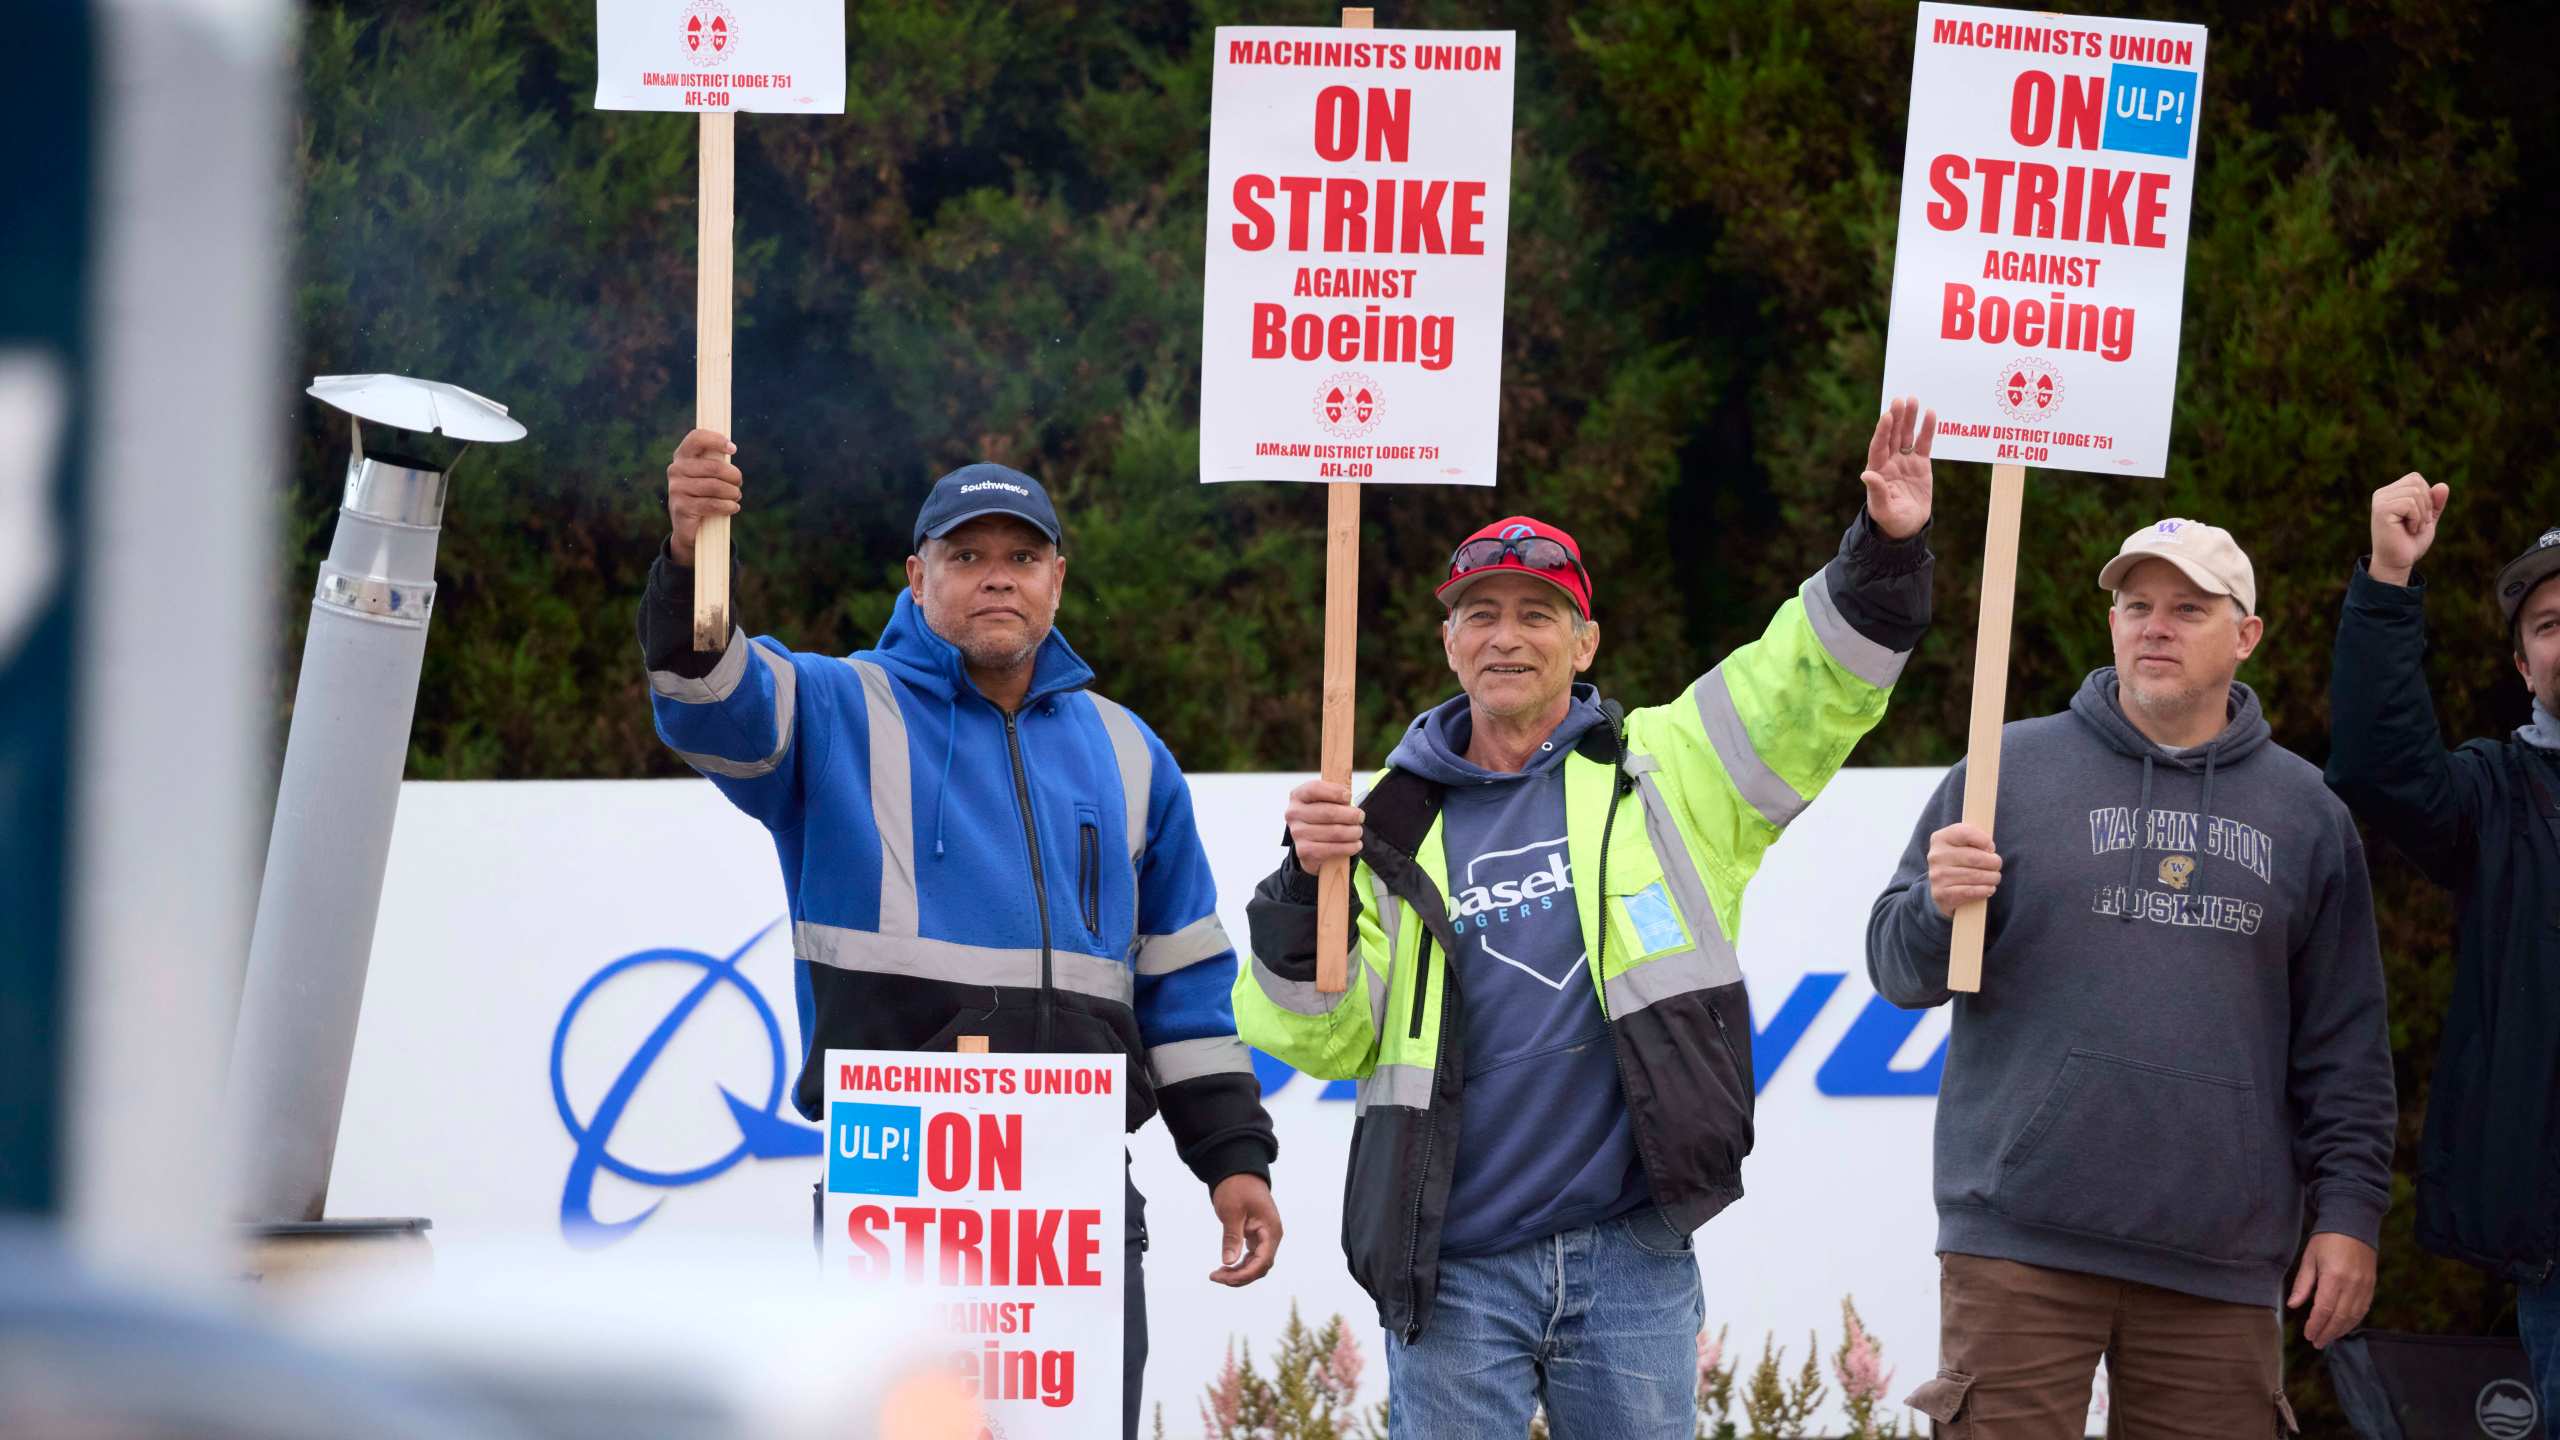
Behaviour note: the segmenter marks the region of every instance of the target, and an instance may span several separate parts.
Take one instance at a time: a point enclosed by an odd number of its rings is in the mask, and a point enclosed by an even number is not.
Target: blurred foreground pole
[[[63,1204],[65,906],[63,853],[68,821],[78,537],[75,444],[88,348],[82,303],[88,292],[96,57],[91,16],[72,4],[18,17],[15,38],[48,60],[23,77],[14,101],[45,118],[46,144],[24,147],[7,210],[0,213],[0,286],[0,918],[0,1135],[0,1216],[56,1214]]]
[[[172,1274],[216,1265],[219,1215],[172,1192],[219,1177],[215,1133],[188,1108],[218,1083],[252,888],[268,657],[266,580],[279,416],[262,389],[281,358],[285,11],[281,0],[114,1],[34,7],[12,17],[11,40],[37,56],[13,95],[48,139],[26,149],[0,227],[0,623],[0,1087],[0,1210],[61,1217],[91,1258]]]
[[[268,1225],[322,1221],[434,599],[434,565],[453,458],[440,462],[365,446],[363,420],[405,431],[389,443],[417,448],[428,431],[464,442],[515,440],[525,432],[500,406],[456,387],[395,376],[321,377],[309,392],[350,415],[353,440],[335,532],[315,588],[241,1001],[221,1132],[239,1167],[239,1216]]]

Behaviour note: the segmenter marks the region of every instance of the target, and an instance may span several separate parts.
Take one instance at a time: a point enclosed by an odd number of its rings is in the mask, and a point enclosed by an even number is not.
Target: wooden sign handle
[[[1361,488],[1358,482],[1329,482],[1320,757],[1320,778],[1346,787],[1351,783],[1358,611],[1358,573]],[[1317,989],[1323,994],[1339,994],[1347,990],[1350,935],[1349,901],[1352,860],[1336,859],[1318,869]],[[1373,29],[1374,9],[1346,7],[1341,12],[1342,29]]]
[[[1361,485],[1355,481],[1329,483],[1320,770],[1323,780],[1348,787],[1352,780]],[[1317,987],[1322,994],[1340,994],[1347,988],[1352,859],[1339,857],[1318,870]]]
[[[2019,536],[2024,492],[2024,466],[2003,464],[1993,466],[1974,671],[1963,820],[1988,834],[1994,832]],[[1949,963],[1949,989],[1962,993],[1979,992],[1988,901],[1976,901],[1955,911]]]
[[[989,1054],[989,1039],[983,1035],[963,1035],[958,1037],[956,1053],[965,1054]]]
[[[732,410],[734,155],[735,114],[727,111],[704,111],[700,116],[698,229],[697,380],[696,428],[713,431],[733,439]],[[698,653],[725,649],[730,635],[730,519],[725,515],[703,518],[696,540],[693,646]]]

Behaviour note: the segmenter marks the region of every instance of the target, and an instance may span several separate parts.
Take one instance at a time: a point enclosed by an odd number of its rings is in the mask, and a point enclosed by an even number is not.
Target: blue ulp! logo
[[[2198,80],[2195,72],[2120,63],[2111,66],[2102,148],[2179,159],[2191,154]]]
[[[829,1192],[913,1197],[918,1194],[920,1107],[841,1102],[832,1107],[830,1119],[832,1133],[828,1159],[827,1188]]]

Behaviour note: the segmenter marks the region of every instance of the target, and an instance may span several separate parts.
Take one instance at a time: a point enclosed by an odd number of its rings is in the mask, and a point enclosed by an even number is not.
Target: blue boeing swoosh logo
[[[576,1148],[565,1179],[560,1208],[562,1236],[575,1247],[594,1248],[612,1244],[639,1228],[665,1203],[662,1199],[629,1220],[607,1222],[594,1216],[590,1202],[599,1169],[639,1184],[668,1190],[708,1181],[747,1159],[792,1159],[818,1156],[823,1150],[822,1131],[781,1117],[788,1076],[778,1018],[757,987],[738,970],[741,959],[780,924],[778,920],[760,930],[724,959],[685,948],[654,948],[622,956],[601,968],[571,997],[556,1028],[550,1054],[550,1080],[555,1107]],[[737,1144],[707,1163],[679,1171],[654,1170],[619,1159],[610,1149],[614,1131],[645,1075],[706,997],[724,985],[737,988],[761,1020],[767,1040],[770,1078],[761,1104],[751,1104],[718,1086],[739,1133]],[[697,968],[702,974],[660,1020],[621,1069],[592,1115],[581,1119],[570,1102],[562,1068],[567,1039],[587,1001],[613,979],[645,966]]]

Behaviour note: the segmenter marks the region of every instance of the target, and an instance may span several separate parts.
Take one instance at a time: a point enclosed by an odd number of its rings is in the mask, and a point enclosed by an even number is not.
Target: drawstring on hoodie
[[[2146,752],[2143,756],[2143,780],[2139,802],[2132,818],[2134,841],[2124,904],[2117,916],[2129,923],[2136,918],[2134,898],[2140,887],[2143,856],[2147,847],[2143,843],[2153,793],[2154,757]],[[2210,744],[2205,751],[2205,764],[2199,818],[2200,825],[2209,827],[2213,820],[2213,793],[2218,749]],[[2195,870],[2199,895],[2206,893],[2202,888],[2203,869],[2200,863]]]
[[[944,855],[943,819],[947,804],[949,781],[956,744],[956,729],[957,691],[946,696],[946,746],[940,781],[936,793],[936,806],[934,854],[938,859]]]
[[[2135,919],[2135,897],[2139,890],[2142,859],[2146,849],[2143,839],[2153,790],[2154,760],[2150,752],[2142,755],[2143,775],[2139,801],[2131,818],[2132,844],[2126,893],[2118,918],[2129,923]]]
[[[2213,796],[2216,750],[2209,746],[2206,752],[2206,763],[2199,823],[2209,831],[2214,821]],[[2195,875],[2196,894],[2200,896],[2207,893],[2205,886],[2206,872],[2199,855]]]

